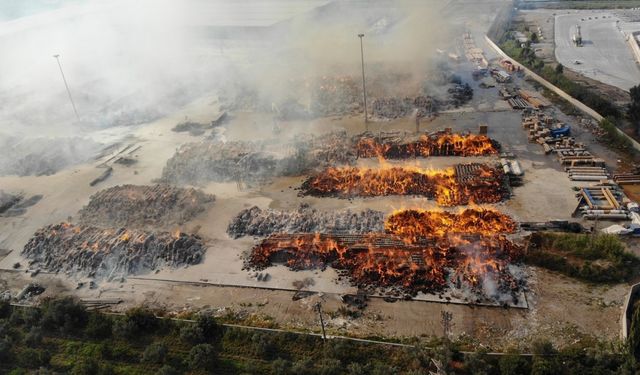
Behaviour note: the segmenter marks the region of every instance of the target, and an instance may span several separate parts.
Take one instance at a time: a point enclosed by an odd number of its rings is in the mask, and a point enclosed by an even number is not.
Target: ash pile
[[[90,226],[63,223],[47,226],[38,230],[25,246],[21,254],[30,260],[30,265],[35,265],[49,272],[63,272],[67,274],[109,279],[148,272],[167,267],[181,267],[200,263],[206,250],[202,239],[198,236],[181,233],[172,234],[167,232],[156,233],[138,230],[121,229],[106,229]]]
[[[165,227],[173,225],[180,225],[190,220],[205,210],[206,206],[215,200],[214,196],[192,188],[180,188],[167,185],[144,186],[130,185],[121,185],[102,190],[91,196],[89,204],[81,209],[79,221],[83,224],[96,226],[150,228]]]
[[[429,96],[418,96],[414,98],[409,97],[401,98],[394,97],[386,98],[378,98],[373,101],[371,112],[374,117],[381,119],[393,119],[405,117],[411,115],[415,110],[416,116],[420,118],[433,116],[437,112],[438,104],[436,100]]]
[[[203,184],[209,182],[239,182],[258,183],[277,176],[297,176],[315,168],[331,165],[351,164],[355,162],[355,152],[344,131],[330,133],[318,136],[300,136],[295,139],[284,142],[274,141],[262,141],[250,142],[246,141],[226,142],[210,141],[186,144],[180,147],[164,168],[161,181],[170,184]]]
[[[24,214],[28,208],[34,205],[42,199],[43,195],[35,195],[29,198],[25,198],[22,194],[11,194],[0,190],[0,217],[7,217],[18,216]]]
[[[37,176],[52,175],[69,166],[91,160],[102,145],[90,139],[81,137],[35,138],[27,138],[0,134],[0,175]]]
[[[353,114],[362,112],[362,93],[361,86],[358,80],[349,76],[323,76],[312,83],[310,111],[312,115],[322,117],[340,115]]]
[[[384,231],[384,218],[382,212],[368,209],[360,212],[355,212],[350,210],[330,211],[319,211],[303,203],[296,211],[284,211],[269,209],[263,210],[256,206],[242,211],[235,217],[229,225],[227,231],[232,238],[239,238],[243,236],[268,236],[275,233],[327,233],[360,234]]]

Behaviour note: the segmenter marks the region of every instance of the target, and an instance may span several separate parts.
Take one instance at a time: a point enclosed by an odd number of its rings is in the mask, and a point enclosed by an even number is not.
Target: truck
[[[575,45],[575,46],[580,47],[583,45],[583,42],[581,34],[581,30],[580,25],[576,25],[575,28],[575,32],[572,36],[572,40]]]

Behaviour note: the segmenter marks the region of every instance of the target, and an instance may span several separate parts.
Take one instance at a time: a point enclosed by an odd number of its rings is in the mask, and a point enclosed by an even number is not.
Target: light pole
[[[363,40],[364,34],[360,33],[362,34],[358,34],[359,39],[360,37],[361,53],[362,75],[363,92],[364,104],[364,111],[365,123],[366,131],[368,131],[368,119],[367,108],[366,91],[365,78],[364,65],[363,44]]]
[[[59,59],[60,54],[55,54],[57,55],[53,55],[53,56],[56,60],[58,64],[62,77],[64,83],[68,94],[69,99],[71,103],[75,114],[78,121],[80,121],[80,119],[74,102],[71,94],[64,74]]]

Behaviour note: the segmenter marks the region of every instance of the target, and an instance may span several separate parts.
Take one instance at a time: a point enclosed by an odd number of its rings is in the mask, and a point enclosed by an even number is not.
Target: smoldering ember
[[[177,267],[197,264],[201,262],[205,249],[202,239],[197,236],[177,232],[173,234],[167,232],[153,233],[136,230],[120,229],[107,229],[64,223],[46,226],[37,231],[25,246],[22,254],[30,260],[30,264],[51,272],[78,273],[92,277],[107,278],[120,277],[157,270],[163,267]]]
[[[358,374],[593,373],[640,373],[640,250],[640,131],[640,0],[335,1],[329,0],[161,1],[130,2],[46,1],[0,5],[0,47],[9,52],[0,61],[0,342],[0,373],[155,373]],[[94,311],[69,323],[67,317],[87,309]],[[95,344],[110,350],[85,350]]]

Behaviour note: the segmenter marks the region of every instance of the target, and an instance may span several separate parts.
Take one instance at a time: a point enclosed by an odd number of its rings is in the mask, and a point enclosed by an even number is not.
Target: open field
[[[640,72],[622,29],[629,29],[614,13],[600,12],[576,12],[566,13],[562,11],[555,15],[555,31],[556,57],[559,62],[575,71],[602,82],[627,90],[640,82]],[[576,25],[580,26],[584,45],[580,47],[575,46],[571,39],[576,30]]]

